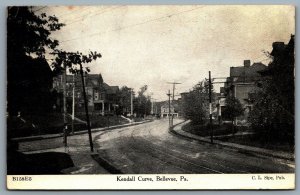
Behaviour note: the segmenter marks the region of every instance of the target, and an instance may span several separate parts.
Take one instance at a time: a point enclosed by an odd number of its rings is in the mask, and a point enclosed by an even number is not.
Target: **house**
[[[88,106],[89,112],[97,114],[103,114],[101,115],[110,114],[114,114],[118,106],[118,98],[119,86],[110,86],[104,82],[101,74],[87,74],[84,78],[85,88],[86,94],[88,101]],[[73,93],[73,86],[75,86],[74,90],[75,106],[75,112],[79,113],[81,112],[85,112],[84,102],[82,90],[82,81],[80,75],[66,75],[66,87],[67,109],[70,113],[72,109]],[[63,93],[62,88],[63,90],[62,83],[62,76],[60,75],[54,78],[53,87],[55,89],[60,93]]]
[[[222,93],[226,96],[230,95],[236,97],[240,102],[245,110],[244,115],[238,119],[242,120],[246,120],[247,117],[249,112],[252,108],[252,105],[249,100],[250,96],[257,90],[258,90],[258,86],[257,85],[263,78],[260,73],[262,71],[266,70],[267,66],[259,62],[257,63],[253,63],[251,66],[251,61],[249,60],[244,60],[244,66],[232,67],[230,67],[230,75],[226,80],[224,87],[221,92]],[[220,102],[220,104],[221,108],[225,106],[224,103],[224,99],[221,95]]]
[[[179,117],[178,116],[178,112],[176,108],[178,108],[178,106],[176,102],[171,103],[169,107],[169,103],[170,102],[166,101],[161,105],[161,116],[162,118],[167,117],[170,115],[171,116]]]

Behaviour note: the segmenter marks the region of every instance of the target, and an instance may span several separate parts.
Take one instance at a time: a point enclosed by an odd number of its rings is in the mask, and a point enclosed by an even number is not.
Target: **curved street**
[[[294,173],[294,162],[280,159],[240,152],[240,151],[183,138],[173,134],[168,131],[168,119],[162,119],[151,122],[134,126],[102,132],[94,137],[97,151],[100,157],[104,159],[112,166],[126,174],[192,174],[204,174],[241,173]],[[181,119],[175,119],[174,124],[181,122]]]

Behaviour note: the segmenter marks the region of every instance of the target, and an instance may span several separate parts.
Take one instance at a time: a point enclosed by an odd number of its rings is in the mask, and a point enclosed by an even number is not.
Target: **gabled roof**
[[[88,74],[86,75],[85,76],[86,85],[88,86],[96,87],[100,84],[103,83],[103,79],[101,74]],[[76,84],[81,85],[81,76],[80,74],[76,74],[74,79],[75,79]],[[66,78],[66,82],[69,83],[73,83],[73,75],[67,75]],[[94,82],[96,81],[97,83]]]
[[[108,94],[117,94],[118,90],[119,92],[119,87],[117,86],[110,86],[106,83],[103,82],[103,79],[101,74],[87,74],[86,76],[85,74],[85,79],[86,87],[91,87],[97,89],[101,91],[105,91]],[[66,82],[69,83],[73,83],[73,79],[74,79],[77,87],[82,86],[82,84],[81,75],[76,75],[75,74],[75,78],[73,78],[74,76],[72,75],[67,75],[66,78]],[[56,80],[61,79],[61,76],[63,75],[59,75],[59,76],[55,78]]]
[[[117,86],[110,86],[110,93],[115,94],[119,91],[119,87]]]
[[[168,101],[165,101],[161,106],[161,108],[169,108],[169,104]],[[173,106],[171,102],[170,107],[173,108],[175,107]]]
[[[257,63],[253,63],[252,66],[248,67],[241,66],[237,67],[230,67],[230,78],[231,76],[234,80],[235,81],[246,81],[255,80],[256,78],[261,76],[259,73],[259,71],[265,70],[267,67],[267,66],[259,62]],[[234,78],[235,77],[237,78]]]
[[[119,91],[119,87],[117,86],[110,86],[106,83],[104,82],[102,85],[102,86],[108,95],[109,94],[115,94]]]

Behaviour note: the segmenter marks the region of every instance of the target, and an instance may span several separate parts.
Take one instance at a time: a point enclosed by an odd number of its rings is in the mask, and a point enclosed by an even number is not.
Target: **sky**
[[[270,61],[263,51],[271,52],[273,42],[278,41],[288,43],[291,34],[295,34],[295,12],[294,7],[285,5],[277,6],[271,5],[261,6],[247,6],[243,5],[237,6],[197,5],[175,6],[133,6],[116,5],[112,6],[53,6],[37,8],[36,14],[44,13],[57,16],[59,21],[66,24],[60,31],[54,32],[51,36],[60,41],[59,48],[69,51],[78,51],[85,53],[92,51],[99,51],[103,57],[88,65],[93,75],[101,73],[105,83],[112,85],[133,87],[136,92],[144,85],[148,85],[148,94],[157,101],[167,100],[167,91],[173,87],[168,82],[179,82],[175,90],[175,96],[183,92],[187,92],[200,81],[208,77],[209,70],[213,78],[229,76],[229,69],[233,66],[242,66],[244,60],[248,59],[252,62],[261,62],[267,65]],[[221,85],[214,84],[214,88],[217,93]]]

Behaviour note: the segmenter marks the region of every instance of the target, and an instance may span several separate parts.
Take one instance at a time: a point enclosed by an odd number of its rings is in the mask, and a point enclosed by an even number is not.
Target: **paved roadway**
[[[168,120],[162,119],[140,125],[104,132],[95,137],[96,148],[100,156],[123,173],[130,174],[185,174],[190,174],[195,173],[200,174],[245,173],[293,173],[295,169],[294,162],[264,156],[242,153],[237,150],[226,148],[222,148],[218,146],[182,138],[168,132]],[[174,123],[181,122],[177,118]]]

